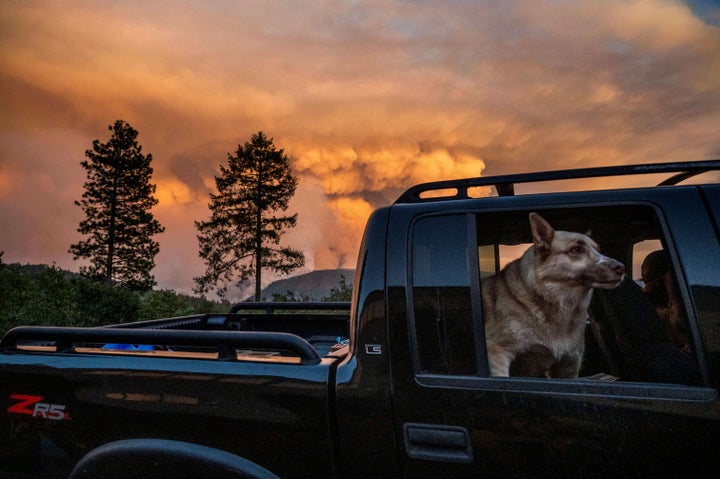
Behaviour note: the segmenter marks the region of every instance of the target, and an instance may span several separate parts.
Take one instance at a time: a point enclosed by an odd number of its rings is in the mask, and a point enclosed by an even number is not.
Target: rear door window
[[[697,341],[690,327],[686,293],[678,280],[679,268],[668,252],[671,245],[653,208],[641,204],[603,207],[543,209],[537,211],[555,230],[587,234],[600,253],[625,265],[625,278],[614,288],[595,288],[585,322],[580,377],[613,381],[654,382],[693,385],[700,385],[695,346]],[[487,376],[489,367],[485,338],[487,333],[483,310],[493,307],[482,302],[483,288],[488,288],[492,278],[534,245],[528,211],[426,216],[415,221],[412,232],[411,289],[411,335],[416,354],[416,369],[419,373]],[[547,360],[547,350],[530,348],[512,359],[517,362],[510,376],[546,378],[556,377],[553,369],[542,365]],[[535,294],[530,284],[523,285],[523,277],[513,279],[518,289],[499,294]],[[558,283],[555,287],[575,288],[578,284],[571,281],[565,285]],[[522,361],[530,361],[533,367],[519,367]],[[528,270],[522,273],[531,277],[535,272]],[[567,268],[578,267],[565,260]],[[584,273],[568,271],[567,275]]]

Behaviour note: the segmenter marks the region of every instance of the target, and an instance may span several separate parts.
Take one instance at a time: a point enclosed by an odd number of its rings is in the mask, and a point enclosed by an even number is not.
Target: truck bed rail
[[[31,342],[36,345],[54,345],[57,353],[74,353],[79,345],[127,344],[160,345],[176,347],[209,347],[217,350],[218,360],[229,361],[237,360],[237,349],[247,348],[254,349],[288,351],[298,356],[302,365],[318,364],[320,360],[318,353],[308,341],[294,334],[279,332],[231,331],[197,331],[154,329],[88,328],[65,327],[21,326],[12,329],[6,333],[0,342],[0,351],[16,351]]]
[[[263,312],[266,314],[274,314],[278,311],[311,311],[322,315],[332,312],[344,311],[349,313],[351,306],[351,302],[256,302],[241,302],[233,305],[228,313],[234,314],[242,312]]]

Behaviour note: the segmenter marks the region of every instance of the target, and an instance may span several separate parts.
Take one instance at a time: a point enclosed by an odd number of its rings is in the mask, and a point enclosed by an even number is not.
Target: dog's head
[[[625,269],[623,264],[600,253],[596,242],[587,235],[573,232],[554,230],[546,220],[536,213],[530,213],[529,217],[535,250],[537,279],[541,281],[558,282],[583,286],[593,288],[601,288],[610,289],[618,286],[624,277]]]

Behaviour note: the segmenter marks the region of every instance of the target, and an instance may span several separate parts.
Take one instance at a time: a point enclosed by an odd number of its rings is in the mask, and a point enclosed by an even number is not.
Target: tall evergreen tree
[[[277,150],[272,141],[260,131],[252,136],[250,141],[238,146],[235,154],[228,154],[228,166],[220,166],[220,175],[215,177],[217,194],[210,194],[211,217],[209,221],[195,223],[199,233],[200,257],[206,262],[206,270],[203,276],[195,278],[197,292],[203,294],[220,284],[216,291],[221,297],[225,295],[228,286],[236,277],[238,286],[255,276],[255,301],[261,300],[261,273],[264,268],[280,273],[288,273],[304,264],[304,256],[301,251],[279,245],[285,229],[296,226],[297,215],[284,216],[297,185],[297,180],[292,174],[287,157],[282,149]]]
[[[137,141],[138,132],[122,119],[107,127],[113,134],[107,143],[94,140],[92,150],[86,150],[85,155],[88,159],[80,163],[87,172],[87,180],[82,200],[74,202],[84,210],[86,218],[80,222],[78,232],[89,237],[69,247],[75,259],[90,259],[91,266],[81,268],[81,274],[110,283],[117,283],[133,289],[143,290],[152,288],[156,281],[150,273],[155,264],[154,259],[159,251],[159,243],[153,240],[154,235],[161,233],[164,229],[151,213],[151,208],[159,202],[154,196],[156,185],[150,182],[153,171],[151,167],[152,154],[142,154],[142,148]]]

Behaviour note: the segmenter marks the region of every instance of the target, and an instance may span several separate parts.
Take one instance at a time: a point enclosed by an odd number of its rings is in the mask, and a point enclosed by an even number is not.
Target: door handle
[[[473,454],[469,431],[465,427],[412,423],[406,423],[403,427],[404,442],[407,455],[412,458],[448,462],[473,463]]]

